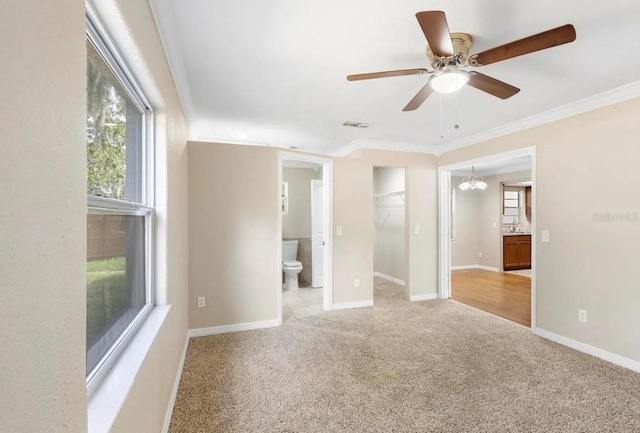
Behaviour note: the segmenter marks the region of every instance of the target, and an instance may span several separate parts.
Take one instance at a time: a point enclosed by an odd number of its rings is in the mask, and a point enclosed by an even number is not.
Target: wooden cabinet
[[[531,235],[514,235],[512,236],[503,236],[503,266],[505,271],[521,269],[531,269]]]
[[[525,213],[527,218],[531,223],[532,219],[532,187],[528,185],[525,189]]]

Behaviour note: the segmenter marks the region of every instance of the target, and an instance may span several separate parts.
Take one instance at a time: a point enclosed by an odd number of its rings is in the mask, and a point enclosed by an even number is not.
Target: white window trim
[[[92,5],[86,2],[86,34],[88,39],[105,59],[107,64],[134,103],[143,114],[144,126],[143,130],[142,183],[142,204],[89,195],[87,204],[89,213],[145,216],[145,265],[146,295],[147,303],[130,323],[110,349],[101,360],[87,376],[87,393],[90,399],[114,369],[128,347],[155,307],[155,251],[154,240],[155,236],[154,187],[153,181],[155,176],[154,163],[153,113],[140,87],[113,43]]]

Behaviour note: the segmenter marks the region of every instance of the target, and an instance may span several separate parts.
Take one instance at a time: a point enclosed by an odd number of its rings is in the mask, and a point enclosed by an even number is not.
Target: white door
[[[311,180],[311,202],[312,210],[311,214],[312,230],[312,287],[323,287],[323,260],[325,240],[324,233],[324,193],[322,180]]]

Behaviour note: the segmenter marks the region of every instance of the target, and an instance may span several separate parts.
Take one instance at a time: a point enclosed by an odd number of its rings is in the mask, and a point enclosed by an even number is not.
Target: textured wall
[[[640,353],[636,332],[640,327],[637,263],[640,252],[640,222],[632,216],[640,214],[640,198],[634,178],[640,159],[640,148],[637,143],[640,135],[640,97],[444,154],[439,163],[444,165],[527,146],[536,145],[537,218],[534,222],[538,238],[541,230],[550,230],[550,243],[537,243],[537,327],[639,361]],[[589,322],[585,324],[577,321],[577,309],[587,309]],[[609,216],[620,213],[629,217],[615,222]]]
[[[0,342],[0,430],[4,432],[86,432],[85,339],[86,294],[85,267],[86,241],[85,76],[86,70],[84,1],[78,0],[60,1],[0,2],[0,52],[3,58],[0,85],[0,194],[2,205],[0,216]]]

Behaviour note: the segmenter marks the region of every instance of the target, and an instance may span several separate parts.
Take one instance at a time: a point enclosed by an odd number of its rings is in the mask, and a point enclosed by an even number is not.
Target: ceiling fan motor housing
[[[469,52],[473,44],[473,39],[469,34],[463,33],[451,33],[451,38],[455,54],[453,57],[439,57],[434,55],[430,47],[427,45],[426,52],[431,62],[431,65],[434,69],[439,70],[447,66],[468,66]]]

